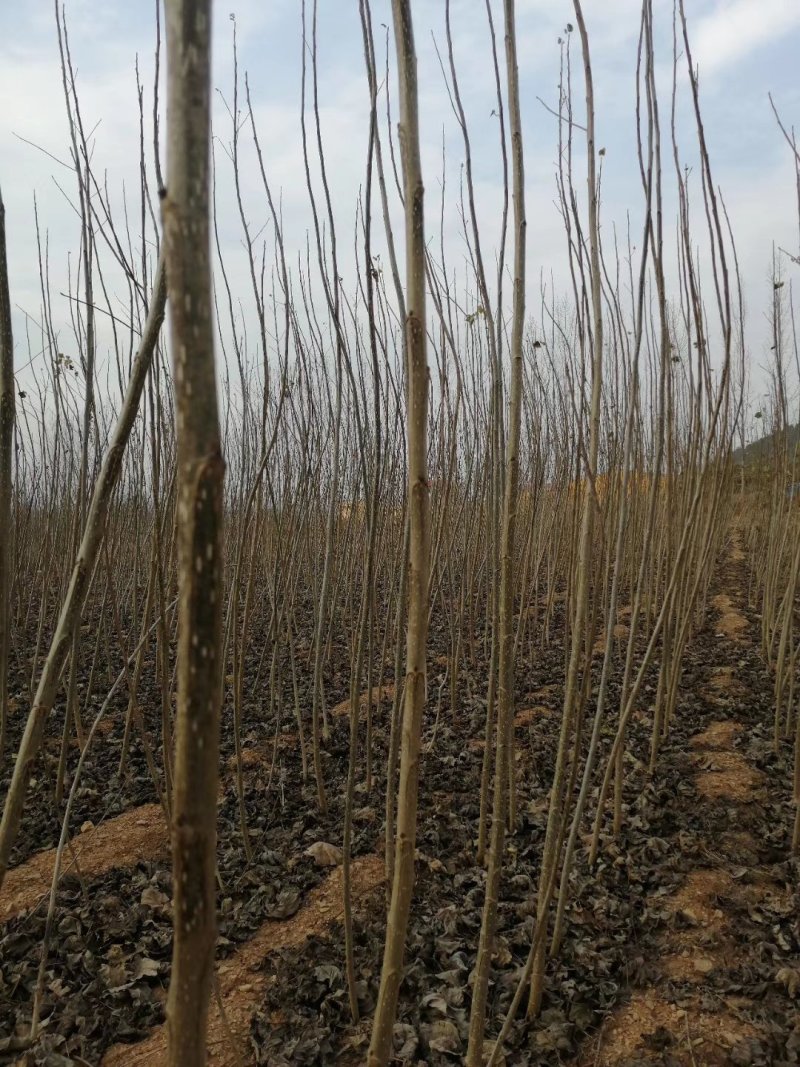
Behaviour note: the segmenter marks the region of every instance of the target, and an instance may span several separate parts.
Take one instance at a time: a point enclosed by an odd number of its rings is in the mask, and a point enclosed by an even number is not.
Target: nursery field
[[[638,1064],[773,1064],[797,1062],[800,927],[797,860],[791,858],[791,747],[773,747],[771,686],[755,638],[759,624],[748,604],[747,562],[735,529],[719,559],[705,616],[686,653],[673,726],[654,775],[647,775],[654,685],[647,683],[631,724],[623,802],[624,827],[617,839],[604,827],[597,864],[589,865],[590,826],[581,837],[572,874],[566,938],[557,960],[548,965],[542,1010],[535,1024],[519,1021],[506,1048],[507,1063],[631,1066]],[[350,1017],[343,965],[341,827],[349,739],[348,702],[333,707],[325,767],[330,783],[330,811],[320,818],[312,782],[303,779],[296,724],[290,714],[271,719],[255,698],[243,711],[241,762],[252,857],[249,862],[239,841],[234,752],[223,744],[218,812],[218,967],[207,1040],[210,1064],[363,1063],[377,988],[386,917],[382,799],[392,681],[372,690],[374,776],[370,790],[356,782],[351,887],[360,1023]],[[36,1062],[135,1065],[167,1064],[164,1012],[171,957],[171,872],[168,825],[153,790],[140,742],[132,746],[129,766],[118,774],[126,701],[120,698],[102,721],[75,795],[72,822],[77,831],[64,855],[41,981],[42,1030]],[[399,1063],[457,1063],[465,1048],[470,986],[483,899],[483,874],[474,859],[484,738],[479,703],[450,707],[446,698],[424,720],[414,908],[394,1046]],[[517,678],[515,740],[518,822],[508,844],[488,1025],[501,1023],[529,946],[563,693],[560,657],[547,652]],[[21,1061],[39,971],[60,822],[50,786],[59,755],[55,741],[37,767],[16,853],[0,894],[2,1002],[3,1054]],[[430,638],[433,674],[444,675],[448,645],[434,622]],[[479,655],[463,677],[464,689],[478,691],[487,667]],[[343,674],[331,677],[330,700],[345,691],[346,649],[338,649]],[[311,687],[307,669],[297,679],[301,704]],[[614,640],[628,636],[622,620]]]
[[[30,138],[12,129],[12,148],[52,167],[45,199],[0,170],[13,209],[0,209],[0,1063],[19,1067],[423,1067],[783,1067],[800,1063],[800,363],[794,291],[800,152],[780,101],[731,64],[731,47],[750,52],[748,5],[566,2],[563,25],[548,5],[510,0],[253,5],[223,13],[209,0],[159,0],[150,10],[109,0],[95,26],[92,4],[54,5],[55,89],[44,61],[19,66],[45,31],[28,10],[11,30],[18,81],[40,105]],[[781,60],[800,21],[778,4],[756,36],[777,57],[767,73],[792,97]],[[758,136],[782,155],[767,183],[742,208],[740,162]],[[126,118],[115,65],[130,52],[137,106]],[[63,146],[46,141],[51,93],[64,96]],[[778,218],[778,177],[790,190],[788,216]],[[753,282],[759,248],[769,261],[765,277]],[[740,197],[728,202],[716,161]]]

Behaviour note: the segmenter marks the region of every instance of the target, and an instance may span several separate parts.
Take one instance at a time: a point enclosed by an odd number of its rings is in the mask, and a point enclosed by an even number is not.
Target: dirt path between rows
[[[672,919],[662,937],[657,979],[637,990],[607,1018],[601,1029],[586,1042],[577,1067],[612,1067],[665,1063],[687,1067],[722,1067],[727,1064],[752,1062],[745,1056],[749,1042],[759,1036],[749,1019],[752,1002],[738,996],[714,997],[710,977],[736,964],[737,952],[724,903],[739,891],[721,854],[717,862],[709,849],[710,865],[691,870],[683,883],[664,903],[664,910]],[[750,765],[739,749],[744,726],[733,719],[721,718],[690,738],[690,759],[695,771],[695,787],[699,797],[712,801],[721,800],[734,807],[751,803],[763,784],[763,774]],[[709,677],[701,692],[707,703],[723,711],[734,700],[747,694],[734,669],[740,646],[749,643],[749,622],[739,609],[739,572],[745,556],[735,534],[724,571],[727,591],[713,597],[714,627],[719,643],[721,665],[709,667]],[[757,843],[745,832],[736,843],[741,858],[758,855]],[[669,983],[678,983],[689,993],[679,997],[670,994]],[[753,898],[770,892],[769,883],[751,888]]]
[[[82,877],[95,877],[116,869],[161,859],[170,853],[170,833],[162,809],[158,804],[145,804],[130,809],[95,826],[88,821],[69,841],[63,856],[60,878],[74,872]],[[0,892],[0,924],[35,908],[45,900],[50,892],[57,849],[53,848],[35,853],[22,863],[8,871]],[[243,770],[269,765],[269,758],[276,750],[296,744],[297,734],[286,733],[257,748],[244,748],[242,752]],[[236,773],[236,758],[232,755],[225,764],[225,779]],[[220,796],[224,794],[225,780],[220,780]]]
[[[390,701],[394,698],[395,686],[392,682],[385,685],[374,686],[371,691],[364,691],[359,696],[359,705],[362,710],[366,709],[368,703],[379,704]],[[330,714],[335,717],[349,716],[351,705],[349,696],[331,708]]]
[[[162,809],[156,803],[135,808],[95,826],[90,824],[72,839],[63,856],[61,877],[71,871],[83,877],[95,877],[115,868],[158,859],[169,852],[169,833]],[[9,870],[0,890],[0,923],[33,909],[49,895],[57,850],[49,849],[35,854],[22,864]]]
[[[224,1019],[216,999],[212,999],[208,1031],[209,1064],[215,1067],[240,1067],[253,1061],[249,1040],[250,1022],[254,1011],[262,1004],[268,980],[261,965],[270,953],[299,945],[313,935],[319,935],[343,915],[342,868],[338,867],[318,886],[312,890],[303,906],[293,917],[285,920],[267,920],[235,954],[220,963],[217,970],[218,988],[224,1011]],[[167,1061],[167,1035],[166,1024],[155,1029],[145,1040],[133,1045],[118,1044],[109,1049],[101,1061],[101,1067],[162,1067]],[[355,905],[380,887],[384,880],[383,858],[371,855],[356,859],[352,865],[352,896]]]
[[[739,1018],[740,1003],[734,997],[722,1010],[704,1011],[705,979],[734,960],[735,949],[728,936],[723,900],[733,891],[730,872],[718,865],[691,870],[683,885],[665,902],[665,910],[679,920],[662,938],[659,968],[663,979],[692,985],[696,992],[682,1008],[666,997],[660,983],[635,991],[627,1004],[618,1009],[590,1042],[591,1052],[579,1061],[586,1067],[614,1067],[642,1055],[660,1030],[671,1035],[671,1047],[682,1049],[681,1060],[669,1060],[686,1064],[721,1065],[730,1063],[733,1050],[756,1034],[751,1025]],[[697,765],[696,784],[700,796],[723,798],[733,803],[748,803],[761,778],[733,748],[741,728],[740,724],[727,720],[716,722],[692,739],[693,761]]]
[[[299,912],[286,920],[266,920],[241,948],[217,967],[218,996],[212,999],[208,1032],[209,1063],[215,1067],[242,1067],[253,1059],[249,1041],[250,1022],[254,1011],[262,1004],[268,981],[260,966],[271,952],[299,945],[311,936],[324,933],[332,922],[341,919],[343,911],[342,870],[340,866],[331,871],[323,882],[310,891]],[[169,855],[169,832],[161,807],[155,803],[132,809],[96,826],[88,824],[72,838],[63,856],[61,876],[74,872],[84,879],[95,878],[114,870],[165,858]],[[0,894],[0,924],[45,905],[50,892],[57,849],[49,849],[36,854],[8,872]],[[167,1027],[161,1024],[139,1043],[112,1045],[101,1061],[103,1067],[147,1067],[166,1063]],[[356,858],[352,865],[352,896],[355,906],[384,882],[383,859],[375,855]]]

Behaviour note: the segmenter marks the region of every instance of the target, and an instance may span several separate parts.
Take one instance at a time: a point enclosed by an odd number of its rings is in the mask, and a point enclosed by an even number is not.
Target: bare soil
[[[604,826],[599,865],[590,869],[585,844],[578,850],[562,955],[548,964],[540,1019],[515,1023],[505,1057],[509,1067],[657,1067],[796,1063],[800,1052],[797,865],[787,855],[791,818],[791,751],[772,747],[769,684],[754,641],[755,624],[745,602],[746,561],[735,539],[720,572],[708,619],[689,644],[675,720],[652,779],[645,773],[653,711],[646,694],[632,720],[621,839]],[[362,1022],[351,1023],[343,977],[341,868],[319,868],[306,853],[319,841],[340,844],[349,737],[348,650],[342,647],[325,686],[334,710],[324,756],[331,811],[323,818],[316,808],[313,783],[301,780],[290,678],[283,694],[283,723],[266,722],[258,692],[244,709],[244,795],[253,859],[244,857],[230,737],[223,736],[225,779],[220,797],[218,997],[211,1005],[208,1054],[214,1066],[363,1063],[379,973],[385,925],[381,843],[387,715],[374,716],[372,789],[359,778],[356,795],[353,874],[357,979]],[[38,1067],[56,1056],[111,1067],[165,1063],[164,1011],[171,949],[169,841],[158,805],[144,803],[148,779],[136,745],[128,779],[113,779],[120,743],[119,719],[90,767],[76,822],[95,821],[72,841],[77,860],[63,880],[45,973],[44,1039],[19,1062]],[[415,897],[398,1013],[398,1035],[415,1063],[447,1067],[461,1058],[485,881],[475,857],[487,663],[462,664],[459,707],[430,708],[425,722]],[[527,954],[563,698],[563,647],[558,637],[517,670],[517,827],[508,842],[486,1035],[497,1033]],[[0,898],[0,1032],[24,1036],[43,936],[42,897],[49,891],[53,851],[18,856]],[[43,774],[24,831],[30,852],[50,842],[57,823]],[[368,700],[386,707],[395,690],[385,681],[358,699],[362,716]],[[432,662],[445,668],[448,635],[432,626]],[[311,684],[305,678],[301,698],[307,712]],[[112,803],[131,805],[102,819]],[[624,608],[616,627],[630,625]]]
[[[261,967],[269,953],[295,946],[322,932],[333,922],[341,918],[343,909],[342,870],[339,866],[321,884],[311,891],[305,904],[297,914],[287,920],[265,922],[239,951],[220,965],[217,972],[218,996],[214,998],[209,1018],[208,1041],[209,1064],[215,1067],[237,1067],[252,1060],[249,1042],[250,1017],[263,999],[269,978]],[[111,1047],[103,1058],[101,1067],[161,1067],[167,1063],[167,1033],[166,1024],[155,1029],[147,1039],[135,1045],[122,1044]],[[384,882],[383,860],[375,855],[356,859],[351,868],[353,902],[357,908],[362,899],[379,888]]]
[[[361,709],[366,708],[370,699],[374,705],[394,699],[395,687],[393,683],[388,685],[378,686],[373,687],[371,691],[361,693],[359,697],[359,705]],[[350,712],[350,699],[348,698],[333,706],[331,710],[331,715],[335,717],[342,717],[349,716]]]
[[[62,876],[74,871],[84,878],[100,875],[112,869],[127,866],[133,856],[144,861],[153,860],[169,854],[169,834],[161,806],[150,804],[126,812],[97,826],[89,824],[72,838],[62,860]],[[9,871],[0,890],[0,924],[38,906],[49,896],[57,849],[48,849],[34,855],[24,863]]]
[[[705,854],[713,865],[692,869],[677,890],[664,901],[664,911],[669,920],[659,941],[659,955],[650,971],[650,980],[632,992],[588,1040],[574,1067],[630,1067],[648,1064],[668,1064],[672,1067],[722,1067],[729,1064],[772,1064],[773,1058],[764,1051],[770,1039],[767,1026],[758,1024],[758,999],[737,992],[742,987],[727,977],[741,971],[741,944],[737,942],[734,914],[744,907],[759,920],[759,909],[778,911],[796,906],[796,893],[773,880],[769,869],[758,864],[759,842],[749,831],[730,831],[720,837],[721,850],[714,850],[711,840]],[[732,805],[741,812],[759,816],[759,791],[763,789],[764,775],[741,750],[746,739],[744,723],[732,718],[715,720],[689,739],[697,795],[708,802]],[[743,598],[739,581],[744,557],[738,537],[733,538],[726,568],[727,590],[713,598],[715,633],[726,642],[719,650],[724,663],[711,666],[701,695],[709,704],[733,709],[741,700],[755,696],[740,677],[737,647],[749,643],[750,624],[740,608]],[[722,991],[727,983],[733,988],[727,996]]]
[[[712,603],[718,614],[716,625],[717,633],[735,642],[744,643],[748,641],[749,623],[742,613],[734,606],[730,596],[726,593],[722,593],[715,596]]]

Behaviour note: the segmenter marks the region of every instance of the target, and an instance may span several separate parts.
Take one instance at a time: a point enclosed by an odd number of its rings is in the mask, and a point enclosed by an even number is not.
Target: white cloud
[[[776,41],[781,35],[800,27],[800,2],[796,0],[723,0],[714,10],[699,21],[693,31],[694,44],[693,54],[703,73],[712,72],[743,58],[764,44]]]
[[[0,77],[0,98],[11,103],[0,125],[0,166],[13,264],[13,301],[36,315],[40,301],[31,199],[36,190],[42,229],[47,232],[57,325],[69,342],[70,305],[56,295],[66,290],[67,257],[77,246],[78,222],[51,180],[62,168],[12,135],[17,133],[65,158],[68,142],[54,27],[44,21],[24,31],[12,24]],[[703,104],[716,181],[723,187],[734,225],[748,299],[753,351],[762,351],[764,278],[773,238],[792,248],[797,234],[793,174],[766,104],[766,87],[775,89],[788,124],[796,120],[799,98],[786,60],[773,61],[774,43],[753,59],[753,77],[727,79],[723,92],[707,92]],[[70,0],[68,19],[84,119],[90,129],[100,120],[95,136],[97,174],[105,176],[118,220],[123,220],[123,185],[133,243],[137,240],[138,132],[133,63],[138,52],[144,88],[148,140],[153,60],[153,24],[139,9],[134,25],[124,26],[131,9],[114,0],[93,33],[89,0]],[[237,0],[240,76],[247,68],[267,175],[281,204],[288,258],[296,265],[311,223],[299,135],[301,37],[296,0],[277,0],[268,19],[259,0]],[[536,99],[557,103],[558,36],[573,13],[570,1],[517,0],[528,194],[530,307],[536,309],[540,270],[560,293],[565,284],[565,237],[553,200],[557,124]],[[320,104],[328,174],[339,237],[340,270],[347,280],[353,276],[355,203],[365,175],[368,100],[356,10],[319,6],[329,20],[320,27]],[[586,6],[594,65],[599,137],[605,148],[603,230],[610,254],[615,221],[622,239],[630,209],[635,241],[641,200],[633,136],[636,45],[641,0],[611,0]],[[484,256],[493,277],[502,195],[493,74],[484,6],[480,0],[453,0],[452,24],[459,79],[470,126],[477,203]],[[427,221],[433,249],[438,249],[443,130],[446,150],[447,203],[443,219],[445,252],[451,269],[462,274],[465,250],[458,210],[463,150],[430,36],[444,46],[443,5],[421,5],[417,29]],[[693,0],[690,10],[693,53],[704,73],[723,68],[763,42],[780,42],[800,20],[800,0]],[[220,237],[237,306],[251,322],[251,282],[243,248],[230,164],[222,150],[232,135],[219,93],[214,95]],[[270,256],[273,238],[263,191],[246,123],[242,133],[242,197],[252,233],[263,235]],[[214,84],[230,102],[232,70],[230,11],[217,7]],[[661,123],[667,123],[672,48],[672,0],[656,0],[656,45],[666,73]],[[693,161],[694,118],[679,107],[678,122],[682,158]],[[382,68],[384,40],[381,22],[391,22],[387,0],[374,0],[373,23]],[[572,43],[575,104],[579,114],[584,105],[578,37]],[[671,159],[665,158],[665,218],[675,218]],[[375,199],[374,252],[382,245],[382,219]],[[583,146],[576,142],[576,183],[583,190]],[[26,342],[21,319],[16,334],[19,364],[24,362]],[[398,206],[389,177],[392,211],[400,233]],[[390,73],[394,124],[397,118],[394,72]],[[74,178],[63,172],[66,189],[74,190]],[[502,64],[502,27],[495,21]],[[318,167],[311,165],[318,190]]]

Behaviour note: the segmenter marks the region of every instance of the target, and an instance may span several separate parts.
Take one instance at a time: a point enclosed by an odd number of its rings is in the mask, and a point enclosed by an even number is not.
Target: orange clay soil
[[[615,1067],[640,1053],[643,1059],[659,1054],[646,1051],[646,1038],[663,1029],[672,1037],[671,1054],[688,1067],[722,1067],[730,1062],[730,1050],[740,1041],[755,1034],[754,1028],[738,1018],[736,997],[727,998],[722,1009],[712,1013],[701,1009],[703,984],[716,970],[735,963],[735,947],[730,937],[724,909],[725,897],[734,890],[731,875],[722,868],[709,867],[692,870],[681,887],[663,903],[666,911],[679,917],[690,926],[667,931],[663,939],[660,969],[663,979],[691,983],[698,991],[682,1008],[670,1001],[660,983],[633,992],[629,1000],[612,1011],[597,1034],[587,1040],[573,1067]],[[695,783],[702,796],[723,796],[734,802],[747,802],[761,778],[732,747],[742,728],[738,722],[715,722],[690,740],[698,770]],[[660,1060],[651,1057],[654,1066]]]
[[[519,710],[515,717],[514,723],[516,727],[527,726],[540,717],[550,717],[553,713],[552,709],[542,705],[536,705]]]
[[[749,628],[749,623],[733,604],[731,598],[726,594],[720,594],[714,597],[712,603],[719,616],[715,623],[716,631],[732,641],[740,643],[748,643],[747,632]]]
[[[153,860],[167,854],[169,847],[169,835],[162,809],[157,804],[149,804],[128,811],[97,826],[91,826],[76,835],[64,851],[61,874],[76,870],[83,876],[96,876],[114,868],[128,866],[134,862]],[[57,849],[49,849],[36,854],[20,865],[8,871],[0,892],[0,922],[5,922],[24,911],[32,909],[49,895]]]
[[[672,1056],[679,1055],[681,1063],[714,1067],[730,1064],[730,1049],[740,1041],[753,1034],[753,1029],[737,1018],[735,1003],[722,1012],[708,1013],[698,1008],[699,997],[680,1008],[662,998],[657,989],[651,987],[634,993],[629,1001],[615,1013],[580,1061],[581,1067],[607,1067],[628,1061],[640,1050],[646,1036],[653,1034],[660,1029],[666,1030],[676,1039],[677,1047],[671,1049]],[[652,1059],[654,1065],[662,1060]]]
[[[395,690],[395,684],[391,683],[386,685],[373,687],[371,691],[371,698],[373,703],[393,699]],[[348,698],[335,705],[331,710],[331,715],[338,717],[347,716],[350,712],[350,699]],[[370,693],[366,691],[359,695],[359,704],[362,709],[366,707]]]
[[[665,902],[665,909],[689,922],[688,928],[671,929],[662,937],[661,979],[690,983],[697,991],[681,1008],[670,1001],[661,981],[632,993],[630,999],[612,1012],[596,1034],[587,1040],[572,1067],[614,1067],[637,1055],[656,1065],[661,1054],[646,1048],[646,1039],[662,1028],[672,1036],[672,1057],[687,1067],[723,1067],[731,1062],[731,1049],[741,1040],[755,1035],[755,1029],[739,1017],[739,1008],[749,1007],[746,998],[726,997],[721,1008],[713,1013],[702,1009],[704,983],[718,969],[735,964],[735,950],[725,915],[725,897],[736,890],[731,875],[720,866],[692,870],[681,887]],[[692,759],[696,769],[696,785],[699,795],[743,804],[752,800],[754,791],[763,784],[763,776],[734,748],[743,726],[735,721],[716,721],[691,739]],[[749,643],[749,624],[728,594],[720,594],[712,602],[718,616],[714,621],[716,632],[732,643],[731,656],[735,656],[735,644]],[[715,667],[702,693],[711,704],[723,705],[747,693],[731,666]],[[739,533],[735,530],[729,550],[729,563],[741,563],[744,558]],[[755,842],[743,840],[736,847],[743,860],[756,857]],[[747,892],[759,897],[774,888],[766,884],[747,887]]]
[[[242,1067],[253,1063],[248,1039],[251,1016],[262,1002],[269,978],[261,969],[263,961],[271,952],[299,945],[313,935],[322,933],[343,914],[342,883],[342,867],[332,871],[322,883],[310,892],[304,906],[292,917],[285,920],[267,920],[237,952],[219,964],[217,971],[218,988],[224,1011],[224,1019],[220,1012],[217,998],[212,997],[208,1030],[209,1067]],[[167,1025],[160,1025],[147,1038],[134,1045],[118,1044],[109,1049],[101,1062],[101,1067],[163,1067],[167,1062]],[[353,901],[357,902],[380,887],[384,880],[384,867],[382,858],[372,855],[356,859],[351,867]]]

